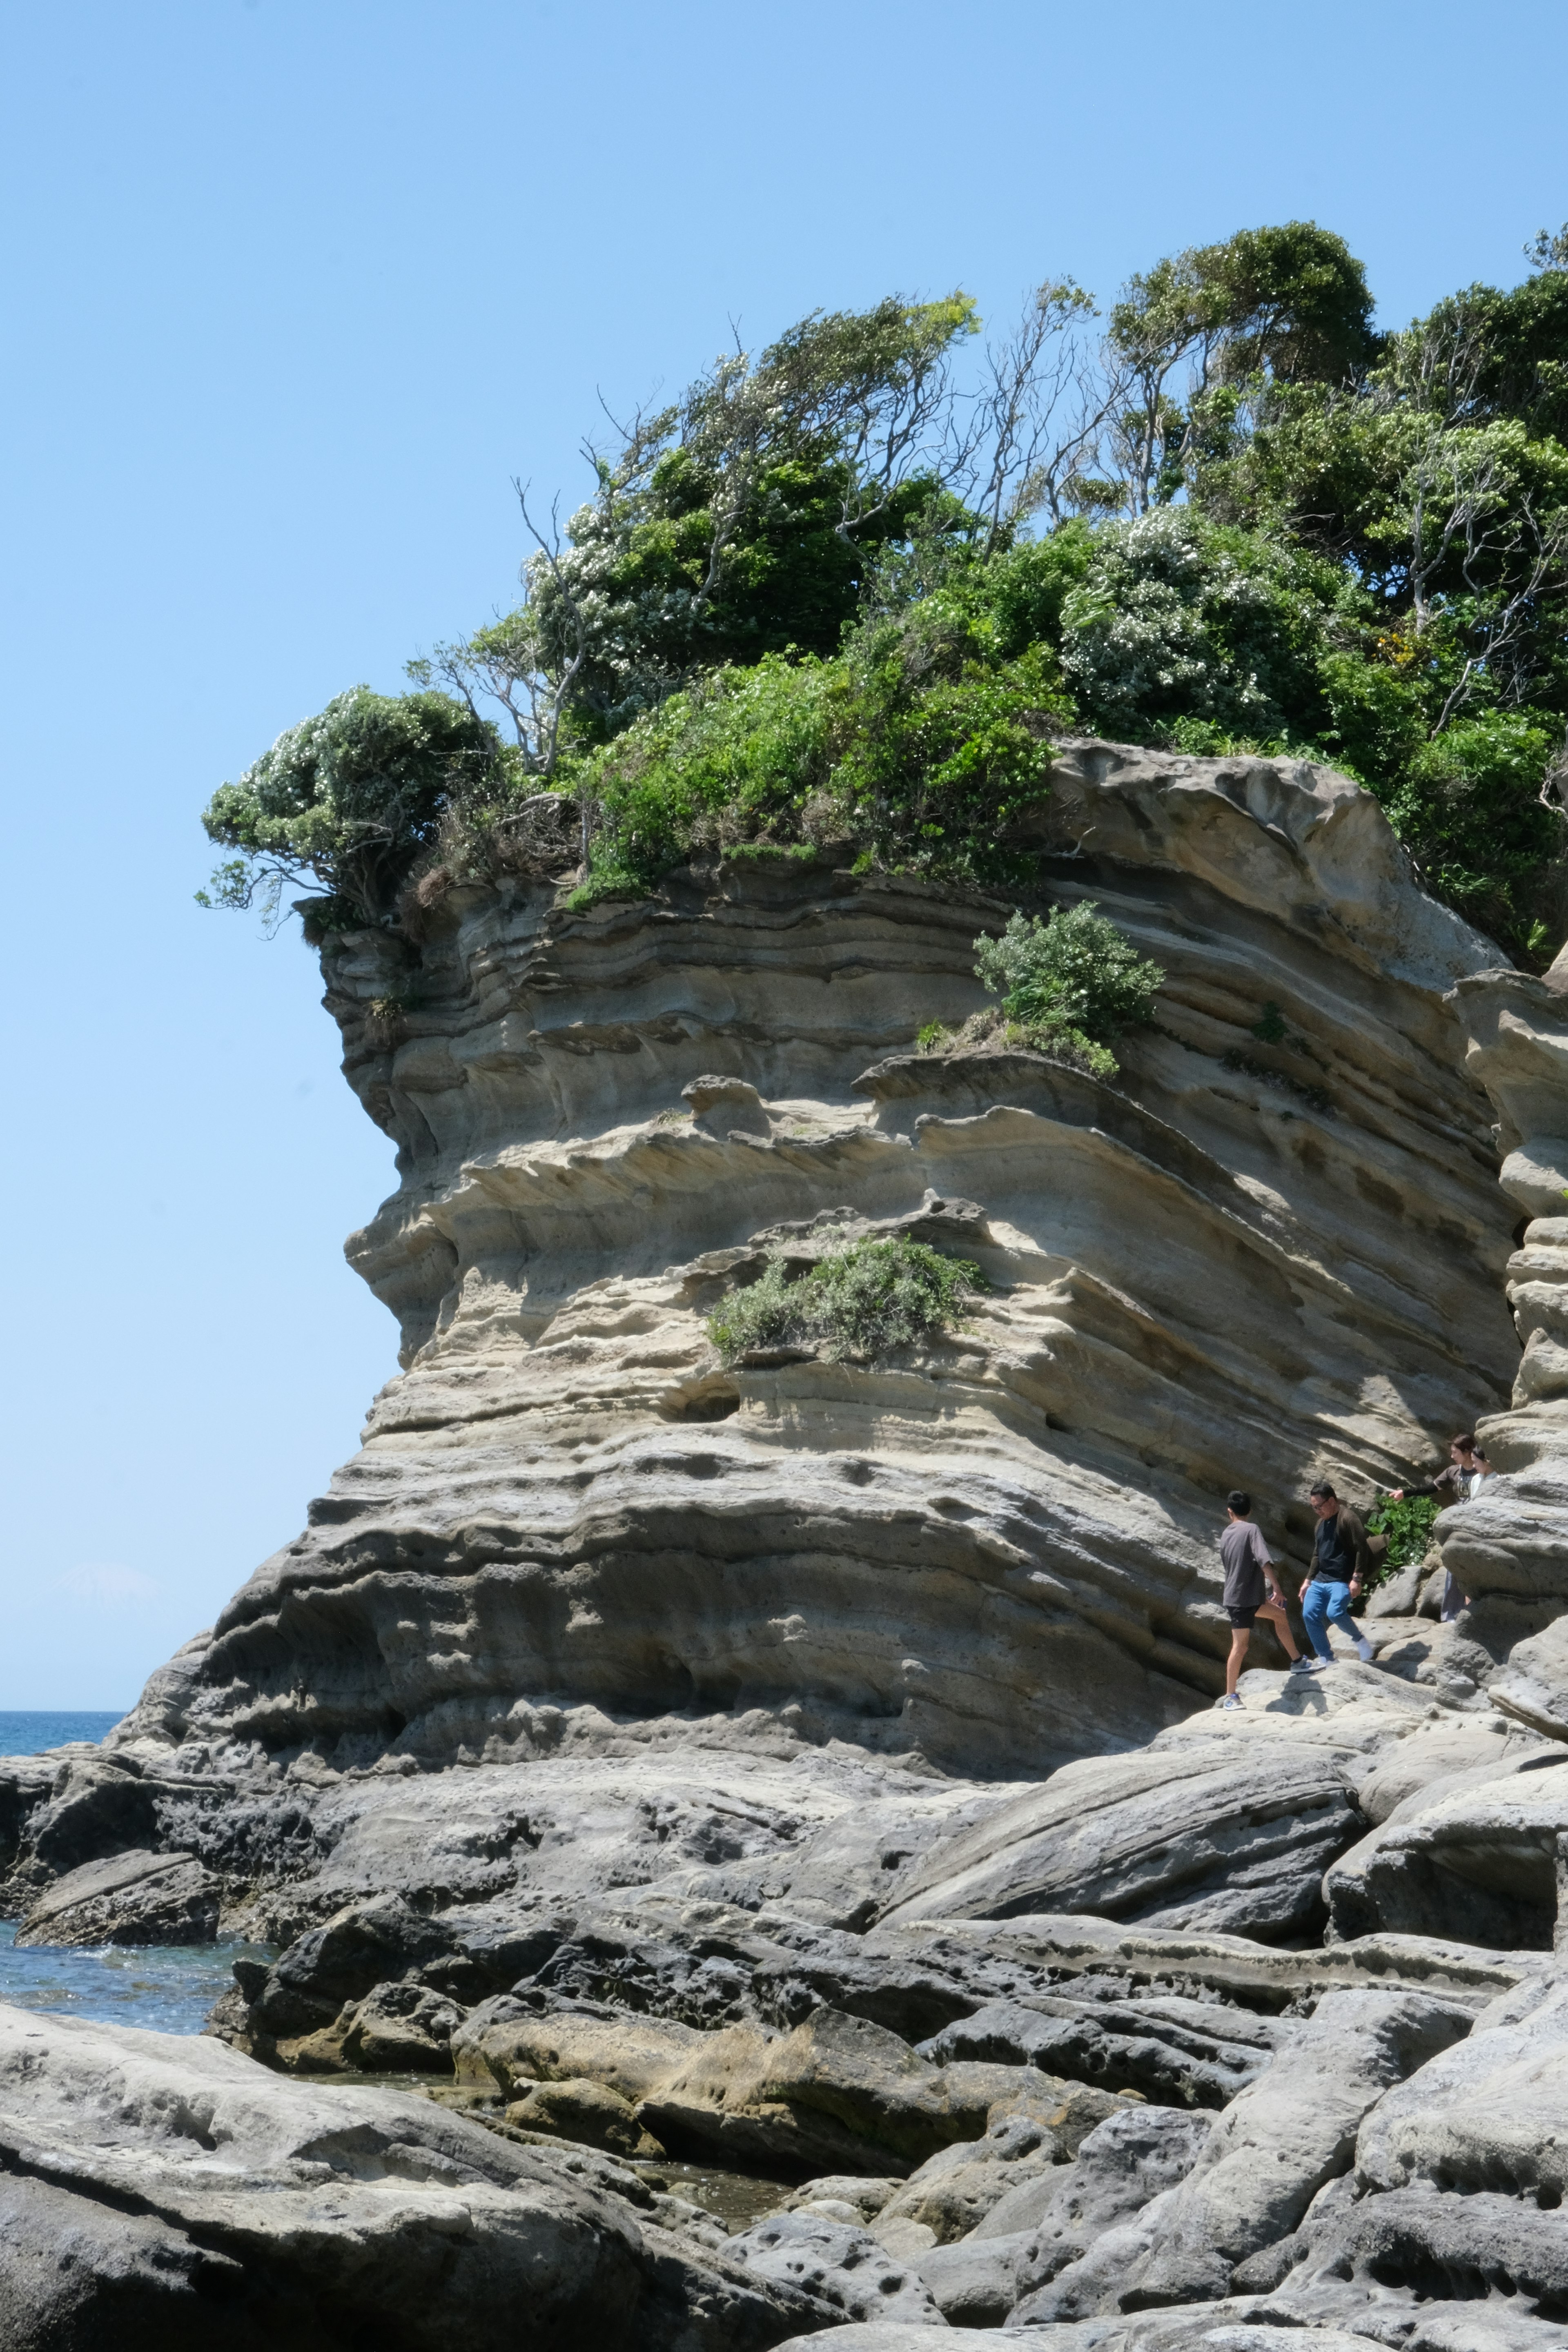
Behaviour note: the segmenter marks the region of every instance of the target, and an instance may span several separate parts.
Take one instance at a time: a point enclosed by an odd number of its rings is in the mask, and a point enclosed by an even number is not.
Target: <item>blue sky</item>
[[[393,1323],[342,1262],[341,1243],[393,1185],[390,1150],[343,1088],[312,962],[294,940],[192,904],[212,860],[196,814],[277,732],[357,679],[395,689],[405,657],[512,602],[521,545],[510,478],[579,491],[578,439],[597,411],[687,381],[730,337],[763,341],[808,309],[963,286],[1000,317],[1046,272],[1068,270],[1102,295],[1166,250],[1273,219],[1315,216],[1366,259],[1385,323],[1476,278],[1514,283],[1527,236],[1568,215],[1568,16],[1559,5],[1366,6],[974,5],[500,5],[500,0],[92,0],[5,13],[0,98],[5,291],[0,767],[9,874],[1,933],[12,1115],[4,1155],[7,1492],[0,1546],[0,1707],[119,1706],[301,1520],[395,1363]]]

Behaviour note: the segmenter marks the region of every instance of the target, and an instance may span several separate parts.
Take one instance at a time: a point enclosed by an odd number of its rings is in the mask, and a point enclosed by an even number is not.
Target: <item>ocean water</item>
[[[123,1710],[116,1711],[44,1711],[0,1712],[0,1756],[33,1755],[67,1743],[83,1741],[99,1742],[122,1719]]]
[[[68,2013],[98,2022],[122,2023],[171,2033],[197,2033],[213,2004],[232,1984],[231,1962],[242,1955],[270,1958],[261,1948],[233,1941],[197,1947],[14,1947],[16,1921],[0,1921],[0,2000],[24,2008]],[[0,1756],[31,1755],[74,1741],[98,1742],[122,1718],[120,1711],[0,1711]]]
[[[212,2006],[233,1984],[231,1962],[242,1955],[268,1960],[273,1955],[260,1947],[234,1941],[193,1947],[14,1947],[16,1921],[0,1921],[0,2000],[26,2009],[61,2012],[98,2022],[129,2025],[174,2034],[199,2033]]]

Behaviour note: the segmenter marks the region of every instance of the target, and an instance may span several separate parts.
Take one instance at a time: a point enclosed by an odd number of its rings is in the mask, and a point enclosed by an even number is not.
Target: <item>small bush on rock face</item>
[[[814,1345],[828,1359],[873,1358],[928,1339],[943,1328],[963,1320],[965,1306],[986,1285],[975,1265],[946,1257],[927,1244],[895,1238],[852,1243],[832,1252],[804,1275],[792,1281],[784,1257],[774,1255],[756,1284],[730,1295],[708,1324],[710,1338],[726,1361],[756,1349]]]
[[[1406,1566],[1424,1559],[1431,1541],[1433,1528],[1439,1506],[1435,1498],[1417,1496],[1398,1501],[1386,1497],[1380,1500],[1367,1515],[1366,1525],[1370,1533],[1387,1535],[1388,1547],[1377,1575],[1371,1581],[1375,1586]]]
[[[1099,1076],[1113,1076],[1119,1066],[1110,1047],[1126,1028],[1148,1023],[1165,972],[1152,961],[1140,958],[1127,938],[1089,901],[1071,908],[1056,908],[1046,921],[1015,912],[999,940],[983,936],[975,941],[977,975],[990,992],[1002,998],[1002,1012],[1019,1033],[1019,1041],[1070,1060]]]

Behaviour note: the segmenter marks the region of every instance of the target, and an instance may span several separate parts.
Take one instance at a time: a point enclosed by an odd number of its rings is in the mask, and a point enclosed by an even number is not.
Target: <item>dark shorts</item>
[[[1227,1605],[1226,1612],[1233,1629],[1250,1629],[1254,1624],[1258,1610],[1263,1604],[1257,1604],[1250,1607]]]

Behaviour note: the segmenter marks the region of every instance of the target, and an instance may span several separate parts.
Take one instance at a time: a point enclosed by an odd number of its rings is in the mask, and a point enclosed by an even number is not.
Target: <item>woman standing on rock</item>
[[[1227,1523],[1218,1540],[1225,1573],[1224,1601],[1232,1629],[1223,1709],[1238,1708],[1244,1705],[1236,1687],[1248,1650],[1252,1625],[1259,1614],[1268,1619],[1290,1658],[1292,1672],[1310,1672],[1309,1662],[1297,1651],[1265,1540],[1251,1517],[1251,1496],[1243,1490],[1232,1490],[1227,1498]]]
[[[1479,1449],[1473,1433],[1458,1433],[1451,1440],[1449,1465],[1423,1485],[1391,1490],[1393,1501],[1426,1497],[1436,1498],[1443,1508],[1473,1497],[1493,1475],[1486,1454]],[[1442,1622],[1452,1622],[1468,1603],[1451,1570],[1447,1572],[1440,1612]]]

